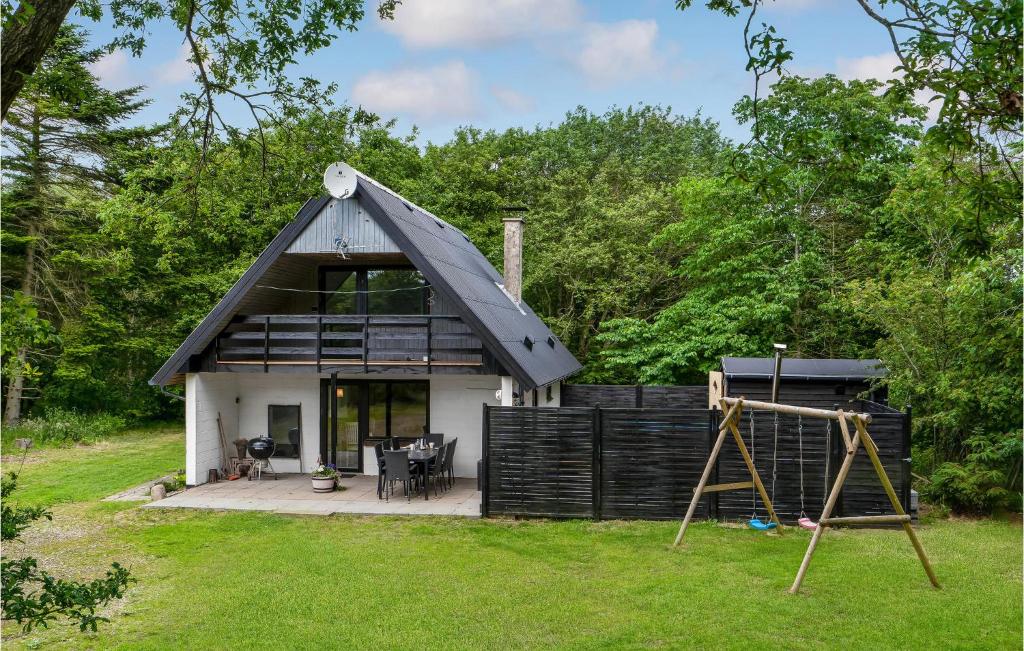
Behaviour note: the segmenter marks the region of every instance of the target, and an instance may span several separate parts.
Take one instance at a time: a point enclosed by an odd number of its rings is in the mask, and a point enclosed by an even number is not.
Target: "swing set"
[[[789,593],[795,594],[799,591],[814,552],[826,528],[831,526],[899,523],[909,538],[932,585],[936,588],[940,587],[926,554],[911,525],[911,516],[905,513],[878,455],[878,448],[867,429],[872,419],[871,414],[822,409],[726,397],[718,401],[725,416],[719,427],[719,433],[674,543],[679,546],[701,499],[705,493],[735,490],[754,489],[752,515],[747,526],[757,530],[776,530],[780,535],[783,528],[773,508],[777,463],[779,414],[797,415],[798,419],[801,512],[798,526],[814,532]],[[894,515],[831,517],[831,513],[859,449],[865,450],[895,511]],[[803,442],[803,417],[826,419],[826,438],[825,501],[821,515],[815,524],[804,511]],[[739,428],[744,407],[750,409],[750,442],[753,450],[755,441],[753,410],[774,412],[774,445],[772,467],[772,496],[769,497]],[[751,481],[711,485],[707,484],[726,438],[731,433],[751,476]],[[832,421],[837,421],[846,449],[846,457],[837,473],[834,485],[828,490],[829,471],[828,463]],[[767,522],[757,515],[757,494],[767,510]],[[850,422],[856,430],[850,435]]]

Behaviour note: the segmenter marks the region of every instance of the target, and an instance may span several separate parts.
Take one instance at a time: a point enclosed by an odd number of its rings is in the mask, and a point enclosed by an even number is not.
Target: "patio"
[[[422,515],[438,515],[472,517],[480,517],[480,492],[476,490],[476,479],[456,479],[453,488],[436,496],[431,492],[427,501],[421,495],[413,495],[409,502],[401,493],[401,486],[396,486],[396,492],[390,501],[378,500],[376,493],[377,477],[367,475],[360,475],[341,479],[342,490],[324,494],[313,493],[309,475],[283,474],[276,479],[266,477],[261,480],[249,481],[245,479],[204,484],[145,505],[146,508],[185,508],[264,511],[292,514],[327,515],[336,513],[357,514]]]

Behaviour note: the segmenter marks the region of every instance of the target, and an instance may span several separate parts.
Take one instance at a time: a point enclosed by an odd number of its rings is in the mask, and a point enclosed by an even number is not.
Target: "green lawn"
[[[891,531],[837,531],[823,539],[800,596],[786,594],[810,535],[792,528],[782,537],[708,524],[694,526],[685,549],[671,549],[676,523],[616,522],[475,521],[440,518],[283,516],[263,513],[223,513],[142,510],[126,504],[94,503],[95,481],[81,501],[56,506],[55,523],[28,539],[26,547],[63,570],[96,573],[113,558],[129,562],[139,581],[97,636],[83,636],[64,627],[23,635],[8,623],[4,628],[6,642],[34,648],[218,649],[239,648],[423,648],[432,649],[552,647],[587,648],[687,647],[710,648],[820,648],[841,645],[854,648],[1021,648],[1021,530],[1019,522],[956,520],[921,527],[920,535],[945,589],[932,591],[904,535]],[[120,445],[142,444],[128,436],[92,452],[97,475],[105,459],[122,466]],[[65,450],[36,465],[59,464]]]
[[[63,502],[81,502],[97,500],[119,491],[167,474],[184,466],[184,436],[181,427],[164,425],[127,431],[91,445],[78,445],[70,447],[47,447],[31,449],[22,467],[20,451],[4,447],[5,471],[19,470],[19,482],[18,499],[25,503],[48,505]]]

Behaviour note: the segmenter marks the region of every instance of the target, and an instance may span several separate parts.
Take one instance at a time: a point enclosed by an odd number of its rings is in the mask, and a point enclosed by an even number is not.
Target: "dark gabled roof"
[[[460,314],[505,367],[520,383],[523,389],[529,389],[562,379],[579,371],[582,366],[524,301],[516,305],[502,287],[503,278],[462,232],[370,179],[360,175],[357,193],[364,207],[406,254],[410,260],[435,288],[441,291],[460,308]]]
[[[462,232],[361,173],[355,195],[367,211],[437,291],[442,292],[498,361],[526,390],[560,380],[579,371],[582,366],[525,303],[515,304],[500,285],[503,279]],[[200,353],[235,314],[240,303],[268,269],[329,201],[331,197],[321,197],[307,202],[289,225],[282,230],[251,266],[152,378],[149,383],[161,386],[179,381],[191,356]]]
[[[811,359],[783,358],[781,372],[782,378],[810,380],[865,380],[884,377],[888,372],[878,359],[859,360],[853,359]],[[772,378],[774,371],[774,358],[754,358],[722,357],[722,368],[726,378],[747,379],[755,379]]]
[[[200,353],[205,347],[230,320],[239,302],[288,246],[305,228],[329,201],[330,197],[320,197],[309,200],[300,208],[292,222],[285,226],[199,325],[185,340],[149,381],[151,385],[163,386],[181,381],[180,376],[191,355]]]

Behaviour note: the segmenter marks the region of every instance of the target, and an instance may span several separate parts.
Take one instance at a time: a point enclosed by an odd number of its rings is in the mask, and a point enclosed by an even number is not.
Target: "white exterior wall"
[[[276,470],[283,473],[308,473],[313,469],[320,452],[320,412],[319,377],[310,375],[267,374],[198,373],[186,376],[186,472],[188,485],[206,483],[209,469],[221,466],[220,438],[217,429],[217,414],[221,413],[230,454],[234,455],[232,443],[237,437],[254,438],[268,433],[268,405],[301,405],[301,459],[272,458],[271,462]],[[494,392],[502,386],[498,376],[477,376],[431,375],[430,380],[430,431],[444,433],[447,440],[458,437],[454,467],[455,475],[461,477],[477,477],[477,463],[482,453],[482,404],[499,405]],[[373,447],[363,447],[364,470],[365,474],[377,474]],[[365,375],[339,379],[367,379]]]
[[[220,438],[217,421],[220,413],[229,446],[237,434],[237,413],[234,402],[237,392],[235,374],[196,373],[186,375],[186,464],[186,484],[193,485],[207,482],[209,469],[221,468],[222,463]]]
[[[500,388],[499,376],[445,376],[435,375],[431,377],[430,398],[430,428],[432,432],[444,433],[446,441],[457,437],[454,465],[454,474],[459,477],[477,477],[477,462],[482,456],[482,406],[485,402],[493,407],[499,405],[494,392]]]
[[[231,440],[240,436],[250,439],[269,434],[269,405],[299,405],[301,430],[300,449],[300,459],[293,459],[273,457],[271,463],[276,471],[284,473],[308,473],[313,470],[320,452],[320,411],[319,378],[313,375],[271,374],[236,374],[238,378],[238,430]]]

